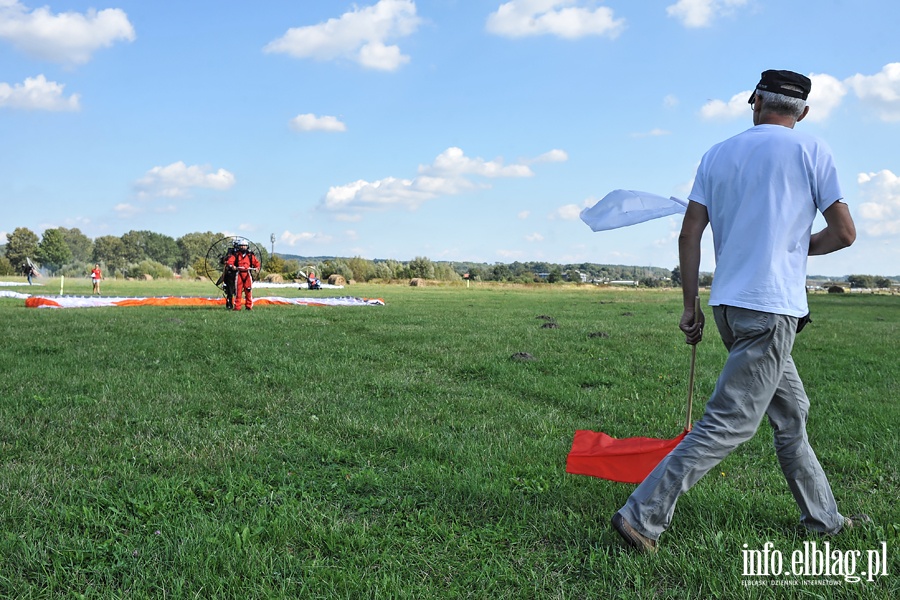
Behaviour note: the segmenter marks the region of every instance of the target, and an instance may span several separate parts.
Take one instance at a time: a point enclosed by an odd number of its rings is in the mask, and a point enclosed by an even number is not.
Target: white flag
[[[580,217],[594,232],[619,228],[674,214],[684,214],[689,202],[673,197],[666,198],[658,195],[639,191],[618,189],[609,193],[600,200],[592,207],[581,210]]]

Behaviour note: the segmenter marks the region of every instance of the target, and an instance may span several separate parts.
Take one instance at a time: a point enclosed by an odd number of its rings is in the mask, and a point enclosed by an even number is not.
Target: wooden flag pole
[[[692,406],[694,386],[696,356],[697,344],[692,345],[689,379],[689,387],[688,391],[686,416],[685,431],[691,431],[692,427]],[[694,318],[696,322],[700,309],[700,303],[699,296],[696,296],[694,304]]]

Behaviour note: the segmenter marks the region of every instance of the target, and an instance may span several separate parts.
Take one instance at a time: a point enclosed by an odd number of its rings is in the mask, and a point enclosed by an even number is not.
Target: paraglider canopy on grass
[[[188,306],[222,306],[225,302],[225,298],[175,297],[148,297],[134,298],[55,296],[42,297],[38,296],[31,296],[26,299],[26,306],[33,308],[81,308],[104,307],[155,306],[183,307]],[[385,302],[381,299],[348,297],[328,298],[304,298],[260,297],[254,301],[254,306],[289,306],[293,305],[314,306],[383,306]]]

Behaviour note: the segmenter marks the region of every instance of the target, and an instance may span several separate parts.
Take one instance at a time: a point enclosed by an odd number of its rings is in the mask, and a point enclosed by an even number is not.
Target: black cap
[[[806,76],[787,70],[766,70],[761,74],[761,78],[755,89],[780,94],[791,97],[806,100],[811,89],[811,80]],[[755,92],[751,95],[750,102],[753,103]]]

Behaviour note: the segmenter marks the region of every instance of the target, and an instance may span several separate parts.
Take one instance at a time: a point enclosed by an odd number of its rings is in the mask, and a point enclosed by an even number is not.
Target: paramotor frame
[[[209,248],[206,255],[204,264],[206,275],[212,283],[222,291],[223,295],[227,296],[224,283],[225,267],[226,260],[233,249],[235,239],[239,239],[239,236],[228,236],[215,241]],[[263,255],[260,246],[253,242],[248,240],[248,245],[250,250],[260,260],[261,270],[262,266]],[[255,273],[251,271],[251,276],[255,281],[259,276],[259,272]]]

